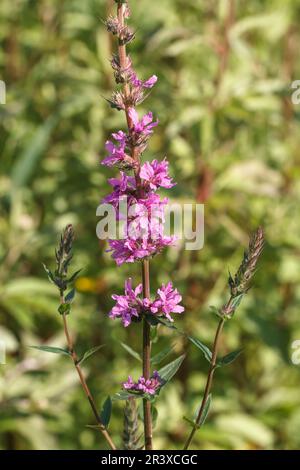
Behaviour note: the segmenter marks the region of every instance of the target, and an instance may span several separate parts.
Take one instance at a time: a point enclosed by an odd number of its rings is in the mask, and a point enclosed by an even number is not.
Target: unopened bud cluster
[[[255,273],[256,267],[264,245],[264,234],[263,230],[260,226],[250,239],[248,249],[244,254],[243,260],[234,277],[233,278],[230,274],[228,282],[231,296],[228,302],[222,307],[221,311],[222,315],[228,318],[232,317],[236,309],[240,303],[244,294],[251,288],[250,283]]]

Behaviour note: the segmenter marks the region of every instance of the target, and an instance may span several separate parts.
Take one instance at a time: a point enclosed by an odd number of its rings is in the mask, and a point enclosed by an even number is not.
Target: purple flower
[[[142,86],[145,88],[151,88],[156,84],[157,80],[158,80],[156,75],[152,75],[148,80],[144,81],[143,80]]]
[[[112,133],[112,137],[115,141],[115,143],[111,140],[106,141],[105,147],[108,152],[108,156],[103,159],[101,163],[109,167],[115,165],[123,166],[124,168],[131,169],[135,167],[135,163],[133,159],[126,153],[127,142],[128,138],[127,134],[120,130],[116,133]]]
[[[117,163],[124,160],[126,155],[125,151],[126,143],[126,138],[127,138],[126,134],[122,131],[118,131],[117,133],[113,133],[112,136],[116,143],[114,143],[110,140],[107,141],[105,145],[106,149],[109,153],[109,154],[101,163],[104,165],[108,166],[112,166]]]
[[[112,252],[112,257],[116,262],[118,266],[122,265],[124,263],[132,263],[154,255],[161,252],[164,247],[172,245],[175,241],[175,237],[171,237],[161,236],[154,240],[148,239],[137,240],[131,239],[111,240],[107,240],[110,246],[110,250],[108,250]]]
[[[143,116],[141,120],[139,120],[138,115],[135,109],[133,108],[129,108],[128,114],[132,122],[133,128],[133,132],[139,135],[141,134],[144,136],[148,136],[153,133],[153,127],[157,126],[158,122],[159,121],[152,122],[153,120],[153,116],[152,112],[150,112]]]
[[[127,176],[124,172],[120,172],[121,178],[111,178],[108,180],[109,184],[113,187],[113,192],[102,199],[102,203],[112,204],[115,209],[119,209],[119,204],[126,196],[128,204],[131,204],[136,199],[133,199],[136,189],[136,183],[135,178],[131,176]]]
[[[157,290],[157,296],[154,302],[143,305],[151,309],[150,310],[153,314],[164,315],[168,320],[172,322],[174,321],[170,315],[170,313],[182,313],[185,308],[178,304],[181,302],[182,298],[177,289],[173,289],[173,285],[170,281],[167,285],[162,285],[160,289]]]
[[[151,162],[145,162],[142,166],[140,172],[140,178],[146,182],[149,186],[151,190],[155,190],[159,187],[171,188],[176,184],[172,182],[172,178],[168,174],[168,166],[169,164],[166,158],[160,162],[156,159]]]
[[[142,292],[142,284],[139,284],[133,291],[131,279],[128,279],[125,283],[125,295],[113,295],[112,298],[116,301],[116,305],[112,309],[109,314],[109,317],[114,319],[117,318],[121,318],[124,326],[126,327],[130,325],[134,317],[137,318],[140,316],[141,310],[143,307],[143,303],[139,296]]]
[[[133,390],[135,386],[135,382],[134,384],[133,380],[131,376],[128,376],[127,382],[125,382],[122,384],[124,389],[127,390]]]
[[[146,198],[138,199],[128,207],[128,223],[126,229],[125,236],[128,236],[132,239],[146,239],[150,238],[153,240],[163,236],[163,223],[165,220],[165,206],[169,200],[166,197],[162,201],[156,193],[150,193]]]
[[[127,382],[123,382],[123,388],[126,390],[130,390],[138,392],[145,393],[150,395],[154,395],[161,386],[162,386],[163,382],[157,371],[154,371],[152,376],[151,378],[147,380],[142,376],[139,378],[137,382],[134,382],[131,376],[129,376]]]
[[[134,87],[141,88],[147,88],[149,89],[153,87],[157,81],[157,76],[155,75],[151,76],[148,80],[143,81],[143,80],[138,79],[137,75],[133,70],[130,79],[131,83]]]

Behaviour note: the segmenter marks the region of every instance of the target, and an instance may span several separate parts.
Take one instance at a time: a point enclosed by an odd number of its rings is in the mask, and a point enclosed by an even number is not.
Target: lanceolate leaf
[[[78,362],[78,364],[81,364],[87,359],[103,347],[105,345],[101,345],[94,347],[85,352],[82,357]]]
[[[146,319],[148,323],[152,326],[156,326],[159,324],[161,324],[169,328],[174,330],[178,330],[176,326],[171,322],[167,319],[161,316],[157,316],[148,313],[147,315],[146,313]]]
[[[67,281],[67,282],[71,282],[70,283],[74,281],[78,276],[79,274],[82,270],[83,269],[80,269],[77,271],[72,275],[71,276]]]
[[[178,329],[174,324],[174,323],[163,317],[156,317],[158,322],[159,323],[169,328],[174,330],[178,330]]]
[[[102,407],[100,414],[101,423],[106,427],[108,427],[110,421],[112,409],[112,401],[110,396],[108,396],[105,401]]]
[[[48,278],[51,283],[56,284],[55,278],[53,273],[48,269],[46,265],[43,262],[43,267],[45,271],[47,274]]]
[[[211,405],[212,397],[211,399],[211,394],[209,394],[206,401],[200,420],[198,424],[196,424],[196,420],[199,412],[199,407],[195,414],[194,420],[192,420],[184,416],[184,420],[188,422],[192,427],[196,427],[198,429],[204,424],[208,415],[209,410]]]
[[[201,350],[204,356],[209,363],[211,363],[212,355],[212,353],[209,348],[196,338],[189,336],[188,338],[197,348]]]
[[[86,425],[85,427],[89,428],[90,429],[97,430],[101,429],[101,425],[99,424],[94,425],[96,424],[92,425]]]
[[[143,398],[143,395],[141,394],[134,393],[130,393],[127,391],[123,390],[121,391],[116,393],[111,397],[112,401],[124,400],[128,400],[130,398]]]
[[[152,326],[157,326],[159,324],[158,317],[155,316],[151,314],[146,314],[145,317],[148,323]]]
[[[126,344],[122,342],[120,342],[121,345],[129,354],[140,362],[142,362],[142,360],[139,354],[135,351],[129,346]]]
[[[58,114],[47,118],[35,131],[33,135],[25,146],[17,161],[12,168],[11,176],[12,186],[13,189],[17,187],[22,187],[29,183],[34,173],[39,168],[39,161],[45,153],[51,134],[58,121]]]
[[[212,400],[212,396],[213,395],[209,394],[206,401],[201,417],[199,424],[199,426],[202,426],[205,422],[207,418],[211,404]]]
[[[66,295],[65,300],[66,303],[70,303],[74,300],[75,294],[76,292],[74,288]]]
[[[244,295],[243,293],[241,294],[240,294],[233,299],[231,303],[232,307],[237,308],[240,304]]]
[[[230,364],[242,353],[242,349],[238,349],[240,350],[234,351],[232,352],[222,358],[218,359],[217,364],[217,366],[229,365]]]
[[[156,365],[163,361],[173,350],[175,348],[172,346],[164,349],[163,350],[152,357],[151,362],[152,365]]]
[[[165,383],[169,382],[176,373],[181,365],[186,355],[182,355],[176,359],[159,370],[158,373]]]
[[[61,348],[57,347],[45,346],[29,346],[32,348],[46,352],[54,353],[57,354],[61,354],[70,356],[70,352],[66,349]]]

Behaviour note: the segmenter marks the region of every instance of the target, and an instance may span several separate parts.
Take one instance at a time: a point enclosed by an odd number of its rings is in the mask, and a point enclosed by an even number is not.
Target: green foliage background
[[[196,436],[194,449],[291,449],[300,447],[300,367],[291,363],[292,342],[300,337],[300,235],[299,203],[300,197],[299,108],[291,103],[291,82],[300,77],[299,42],[300,0],[236,0],[232,20],[229,0],[132,0],[132,24],[137,30],[137,39],[129,49],[140,77],[158,74],[159,82],[140,111],[151,109],[161,120],[145,157],[169,157],[173,174],[179,183],[171,192],[173,200],[183,202],[205,202],[205,246],[200,252],[172,249],[152,262],[152,288],[171,278],[183,294],[186,311],[177,324],[210,345],[217,322],[209,306],[220,306],[225,297],[228,270],[236,270],[251,231],[261,222],[265,227],[267,242],[253,288],[230,324],[226,326],[222,344],[224,354],[243,346],[244,352],[234,364],[217,371],[213,394],[213,407],[206,425]],[[111,110],[102,97],[109,97],[114,85],[108,60],[114,47],[102,23],[112,2],[101,0],[0,0],[0,77],[7,85],[7,104],[0,106],[1,127],[0,300],[0,339],[7,344],[7,364],[0,366],[0,448],[5,449],[58,449],[104,448],[101,436],[84,426],[92,423],[91,413],[78,384],[76,375],[67,358],[28,349],[31,344],[64,345],[56,290],[46,281],[41,262],[53,267],[53,250],[60,231],[66,223],[73,223],[77,234],[73,269],[85,268],[76,286],[79,291],[70,321],[80,352],[99,344],[106,344],[84,367],[99,406],[108,394],[117,392],[128,373],[139,376],[141,365],[122,348],[120,340],[140,351],[140,328],[137,324],[127,329],[106,317],[112,304],[111,293],[122,291],[124,279],[131,274],[136,284],[139,280],[139,267],[116,267],[95,235],[97,205],[108,189],[106,179],[111,173],[98,164],[104,153],[104,143],[111,131],[124,127],[124,115]],[[155,432],[155,448],[180,448],[189,428],[182,415],[192,416],[202,396],[207,365],[197,350],[163,327],[153,352],[174,342],[173,359],[186,350],[188,356],[174,380],[162,392],[158,406],[159,416]],[[122,422],[122,403],[114,405],[111,431],[119,445]]]

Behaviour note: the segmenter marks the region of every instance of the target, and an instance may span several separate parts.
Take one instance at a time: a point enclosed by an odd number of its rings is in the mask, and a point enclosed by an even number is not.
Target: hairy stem
[[[184,446],[184,450],[188,449],[190,445],[197,430],[201,426],[200,423],[205,407],[212,385],[215,368],[217,360],[217,356],[219,347],[219,343],[221,335],[225,321],[224,317],[219,323],[216,332],[213,346],[211,364],[210,366],[204,393],[200,408],[193,428]]]
[[[85,379],[81,368],[78,362],[79,362],[78,357],[74,348],[73,342],[70,335],[68,327],[67,318],[66,314],[63,314],[63,320],[64,330],[69,352],[71,356],[74,365],[77,371],[81,385],[88,400],[96,420],[100,431],[107,442],[109,446],[112,450],[117,450],[115,445],[107,430],[101,421],[101,419],[96,406],[95,402]],[[64,303],[63,295],[61,295],[61,303]]]

